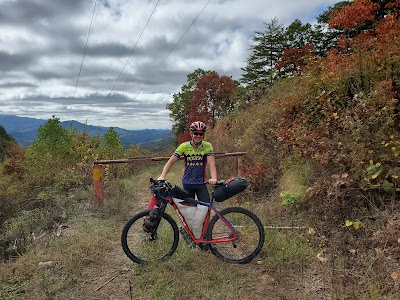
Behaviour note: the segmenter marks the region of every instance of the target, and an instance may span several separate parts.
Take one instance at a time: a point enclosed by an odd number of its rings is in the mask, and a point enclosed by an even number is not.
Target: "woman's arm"
[[[215,162],[215,156],[207,156],[207,165],[209,166],[210,174],[211,178],[208,181],[209,184],[216,184],[217,180],[217,174]]]
[[[173,164],[179,160],[179,158],[174,155],[173,155],[169,158],[168,162],[165,165],[161,174],[158,179],[159,180],[165,180],[167,174],[170,170],[172,168]]]

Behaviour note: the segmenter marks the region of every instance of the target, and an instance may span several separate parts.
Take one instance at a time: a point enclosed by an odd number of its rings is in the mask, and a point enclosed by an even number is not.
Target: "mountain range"
[[[27,147],[34,141],[36,140],[39,127],[47,122],[47,120],[25,117],[21,117],[14,115],[10,115],[0,114],[0,124],[4,127],[8,134],[15,138],[15,139],[20,146]],[[154,144],[165,145],[163,146],[172,144],[173,138],[172,131],[168,129],[154,129],[132,130],[123,129],[118,127],[112,127],[120,136],[121,142],[127,149],[131,144],[138,145],[152,146]],[[96,126],[84,124],[74,120],[64,121],[59,123],[66,128],[74,128],[80,132],[85,128],[89,134],[93,136],[98,135],[103,136],[109,127]]]

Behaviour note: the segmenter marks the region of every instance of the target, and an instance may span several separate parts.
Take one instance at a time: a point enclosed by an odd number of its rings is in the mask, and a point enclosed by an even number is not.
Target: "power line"
[[[80,77],[84,61],[88,47],[89,42],[92,32],[95,19],[97,15],[96,13],[98,5],[98,0],[95,0],[90,24],[88,32],[84,50],[81,63],[75,88],[74,95],[73,97],[76,97],[75,96],[79,82]]]
[[[211,1],[212,0],[209,0],[204,6],[198,14],[193,20],[189,26],[186,30],[178,40],[166,56],[155,70],[154,72],[158,72],[162,65],[167,59],[179,43],[190,29]],[[144,87],[149,83],[149,80],[143,84],[143,85],[141,89],[136,95],[132,101],[136,100],[136,99],[141,92],[142,92]]]
[[[110,93],[113,91],[123,72],[136,47],[144,32],[148,24],[156,9],[160,0],[158,0],[151,13],[137,40],[128,57],[124,65],[116,79],[110,91],[108,92]]]
[[[115,66],[114,66],[110,74],[106,80],[104,81],[107,83],[111,81],[114,74],[118,68]],[[137,15],[140,16],[146,11],[150,4],[152,0],[149,0],[146,7]],[[141,19],[138,16],[135,26],[133,28],[136,30]],[[104,92],[105,92],[106,89],[105,88],[101,91]],[[131,42],[130,40],[129,43]]]

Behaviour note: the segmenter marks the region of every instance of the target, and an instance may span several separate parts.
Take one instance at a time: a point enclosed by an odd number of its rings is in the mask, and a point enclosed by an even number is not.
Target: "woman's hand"
[[[208,185],[209,184],[215,185],[217,183],[217,179],[209,179],[208,181]]]

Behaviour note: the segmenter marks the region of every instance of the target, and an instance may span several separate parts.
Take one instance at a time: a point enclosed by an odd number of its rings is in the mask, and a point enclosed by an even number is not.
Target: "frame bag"
[[[216,202],[222,202],[235,195],[245,190],[249,184],[248,181],[243,178],[238,177],[236,178],[232,178],[225,180],[223,184],[216,187],[214,191],[214,198]]]
[[[195,238],[198,239],[201,237],[202,230],[204,221],[208,211],[208,207],[203,205],[192,205],[182,204],[185,200],[173,198],[173,200],[192,232]]]

